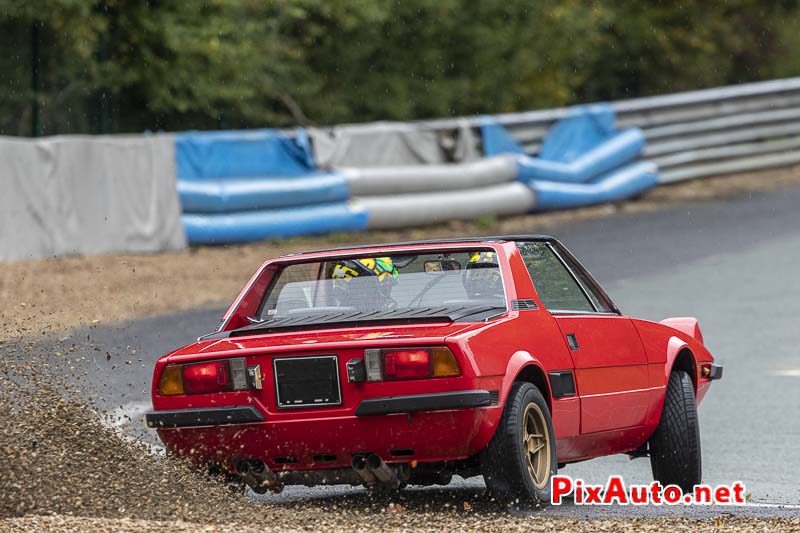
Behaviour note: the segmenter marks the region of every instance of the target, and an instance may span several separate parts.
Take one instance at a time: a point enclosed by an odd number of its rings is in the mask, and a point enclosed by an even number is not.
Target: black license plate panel
[[[338,357],[333,355],[290,357],[273,359],[277,404],[279,408],[301,408],[342,405],[338,363]]]

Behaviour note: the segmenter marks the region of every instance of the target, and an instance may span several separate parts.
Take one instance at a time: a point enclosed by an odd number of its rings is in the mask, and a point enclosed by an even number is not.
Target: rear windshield
[[[343,312],[370,313],[394,310],[416,312],[422,317],[428,311],[441,313],[443,309],[462,309],[476,307],[506,308],[506,299],[496,253],[489,248],[476,250],[374,257],[342,257],[325,261],[288,265],[278,272],[262,303],[258,319],[267,321],[280,318],[330,314]]]

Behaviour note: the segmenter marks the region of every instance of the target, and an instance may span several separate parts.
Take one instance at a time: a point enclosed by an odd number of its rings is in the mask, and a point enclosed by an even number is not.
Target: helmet
[[[496,252],[474,252],[466,264],[463,282],[468,298],[486,298],[503,297],[503,286]]]
[[[389,305],[392,301],[390,294],[399,276],[398,271],[390,257],[379,257],[377,258],[348,259],[335,264],[331,276],[334,296],[338,301],[339,305],[378,308],[383,308]]]

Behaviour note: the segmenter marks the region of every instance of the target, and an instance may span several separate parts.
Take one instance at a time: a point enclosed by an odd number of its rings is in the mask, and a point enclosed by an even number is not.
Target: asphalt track
[[[698,316],[708,346],[725,368],[724,380],[714,384],[700,410],[704,481],[711,484],[744,481],[753,504],[743,507],[582,507],[568,504],[545,512],[578,516],[665,515],[716,516],[723,512],[763,516],[800,516],[800,302],[800,186],[721,201],[703,201],[657,211],[612,216],[550,228],[549,232],[562,240],[590,269],[626,314],[657,320],[670,316]],[[214,327],[223,310],[216,309],[179,313],[105,327],[90,327],[58,342],[62,351],[75,344],[68,366],[82,368],[89,375],[80,382],[103,406],[121,416],[117,424],[127,433],[154,437],[144,430],[141,416],[149,407],[149,386],[154,359]],[[612,474],[624,475],[626,483],[646,483],[652,481],[648,459],[629,460],[626,456],[615,456],[568,466],[562,472],[599,484]],[[281,496],[264,496],[273,499],[319,498],[336,500],[357,489],[289,487]],[[436,494],[473,495],[483,489],[480,477],[449,488],[407,489],[407,497],[428,499]],[[44,349],[54,350],[52,340],[33,341]]]

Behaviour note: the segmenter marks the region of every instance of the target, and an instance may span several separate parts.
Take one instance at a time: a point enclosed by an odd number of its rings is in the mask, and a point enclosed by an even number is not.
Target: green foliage
[[[794,52],[800,44],[800,7],[798,0],[659,1],[517,0],[215,0],[0,0],[0,134],[31,135],[36,108],[40,133],[95,132],[134,132],[161,129],[272,127],[299,124],[327,124],[386,119],[403,120],[482,113],[498,113],[662,93],[800,74],[800,60]],[[39,81],[33,82],[34,58]]]

